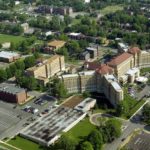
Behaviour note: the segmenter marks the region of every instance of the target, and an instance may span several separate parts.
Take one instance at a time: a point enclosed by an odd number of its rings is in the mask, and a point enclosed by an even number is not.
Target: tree
[[[97,131],[99,130],[96,130],[92,131],[88,137],[88,141],[92,144],[94,150],[101,150],[103,143],[103,138],[101,132]]]
[[[80,149],[78,150],[94,150],[91,143],[87,141],[83,142],[80,146]]]
[[[72,19],[69,15],[65,15],[64,17],[64,21],[66,25],[67,25],[71,24],[72,20]]]
[[[64,47],[59,49],[58,48],[57,53],[64,56],[66,61],[68,60],[69,56],[69,54],[67,48]]]
[[[67,96],[67,89],[65,87],[63,82],[57,78],[56,77],[53,81],[53,91],[52,91],[54,95],[60,97],[58,98],[63,98]]]
[[[14,76],[17,69],[15,64],[14,63],[10,65],[9,68],[10,71],[12,76]]]
[[[17,77],[17,81],[20,86],[26,88],[30,90],[35,90],[36,89],[38,84],[37,85],[37,80],[36,79],[32,77],[28,77],[24,76],[20,77],[20,75],[15,76]]]
[[[87,91],[86,91],[84,92],[83,93],[83,97],[86,98],[91,97],[91,93]]]
[[[25,68],[27,68],[31,67],[35,65],[35,61],[36,61],[34,56],[28,56],[30,57],[26,57],[24,61],[25,65]]]
[[[1,69],[0,70],[0,82],[2,82],[6,80],[7,78],[7,74],[5,70]]]
[[[145,122],[148,124],[150,124],[150,105],[148,104],[146,104],[143,108],[142,110],[143,120]]]
[[[70,53],[80,53],[81,51],[79,44],[77,41],[70,41],[67,45],[67,47]]]
[[[6,70],[5,70],[7,74],[7,77],[8,79],[12,77],[12,72],[11,74],[10,68],[6,68]]]
[[[105,137],[103,137],[106,141],[107,142],[111,142],[116,138],[120,137],[121,133],[121,122],[119,120],[113,119],[108,119],[110,120],[106,121],[104,127],[103,126],[101,131],[103,131],[103,136]]]
[[[116,112],[117,116],[122,116],[120,115],[127,114],[129,111],[129,107],[126,101],[122,101],[117,105]]]
[[[75,150],[76,148],[76,142],[72,139],[66,135],[62,135],[60,139],[59,138],[58,143],[57,141],[53,148],[55,150]]]
[[[25,65],[23,60],[19,60],[15,62],[15,64],[17,68],[18,69],[24,71],[25,69]]]

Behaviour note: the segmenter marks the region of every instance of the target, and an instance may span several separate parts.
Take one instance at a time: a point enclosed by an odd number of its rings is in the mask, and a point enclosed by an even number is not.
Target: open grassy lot
[[[93,125],[90,123],[88,116],[87,118],[86,118],[78,123],[78,124],[65,134],[67,134],[67,135],[73,138],[77,141],[80,141],[91,133],[91,131],[95,129],[97,127]]]
[[[9,144],[14,146],[23,150],[45,150],[47,149],[43,148],[39,145],[33,142],[23,138],[19,136],[16,136],[16,137],[7,142]]]
[[[20,36],[8,35],[4,34],[0,34],[0,43],[9,42],[19,43],[21,41],[25,39],[25,37]]]
[[[106,15],[106,14],[115,13],[116,11],[123,10],[124,6],[123,8],[123,5],[114,5],[112,6],[108,6],[101,10],[100,11],[101,14]]]

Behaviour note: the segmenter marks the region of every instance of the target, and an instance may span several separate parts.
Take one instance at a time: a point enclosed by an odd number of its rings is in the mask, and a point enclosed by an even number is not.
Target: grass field
[[[3,143],[0,143],[0,150],[1,150],[1,148],[5,149],[3,148],[10,150],[16,150],[18,149],[7,145]]]
[[[89,122],[89,118],[86,118],[80,122],[74,127],[69,131],[65,134],[71,137],[77,141],[80,141],[91,133],[91,131],[95,129],[97,127],[93,125]]]
[[[108,6],[101,10],[100,9],[100,13],[104,15],[112,13],[115,13],[116,11],[123,10],[124,7],[121,5],[115,5],[111,6]]]
[[[124,101],[126,101],[127,106],[128,104],[129,111],[122,115],[123,118],[127,119],[131,117],[145,102],[144,100],[137,101],[137,100],[130,96],[127,92],[127,88],[125,88],[124,91]]]
[[[16,136],[16,137],[7,142],[9,144],[21,149],[22,150],[47,150],[45,149],[41,147],[39,147],[41,146],[31,141],[25,139],[19,136]]]
[[[4,34],[0,34],[0,43],[8,42],[12,42],[17,43],[25,39],[25,37],[19,36],[8,35]]]

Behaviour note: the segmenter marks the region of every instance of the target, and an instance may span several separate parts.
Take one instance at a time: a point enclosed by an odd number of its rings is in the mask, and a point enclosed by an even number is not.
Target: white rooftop
[[[93,102],[97,103],[96,102],[96,99],[91,98],[87,98],[84,100],[75,107],[75,109],[80,110],[84,109],[86,106]]]
[[[81,34],[82,33],[75,33],[73,32],[68,35],[74,36],[77,36]]]
[[[122,90],[122,89],[118,83],[114,81],[112,82],[111,83],[115,90],[119,91]]]
[[[3,58],[9,58],[7,59],[18,56],[19,54],[14,52],[6,51],[1,51],[0,53],[0,57]]]
[[[122,89],[118,82],[117,83],[117,79],[113,76],[115,75],[105,75],[105,77],[110,83],[114,88],[117,92],[118,91],[122,90]]]
[[[140,82],[147,82],[148,80],[148,78],[143,76],[141,76],[135,79],[137,80],[135,81]]]
[[[61,76],[64,78],[68,78],[71,77],[69,78],[74,77],[78,77],[78,74],[66,74]]]
[[[129,69],[126,74],[129,75],[133,75],[138,72],[139,72],[139,69],[137,68],[131,68],[133,69]]]
[[[86,71],[82,72],[79,72],[79,75],[92,75],[96,72],[94,71]]]
[[[90,47],[85,48],[88,50],[93,50],[91,51],[96,50],[98,50],[96,48]]]
[[[113,76],[115,75],[110,74],[106,74],[108,75],[105,75],[105,78],[108,80],[112,80],[113,81],[117,79]]]

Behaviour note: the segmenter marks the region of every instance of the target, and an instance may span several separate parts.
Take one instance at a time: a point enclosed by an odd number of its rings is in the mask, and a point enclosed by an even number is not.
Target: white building
[[[88,112],[92,107],[93,109],[96,103],[96,99],[88,98],[85,99],[85,100],[78,104],[75,108],[75,109],[83,112]]]

